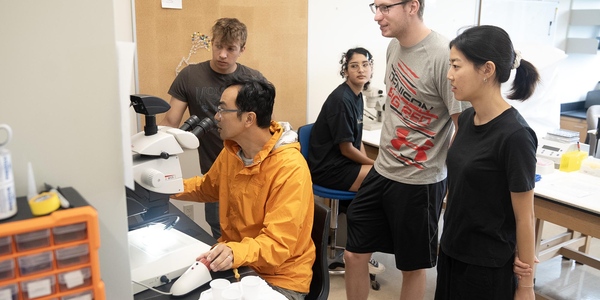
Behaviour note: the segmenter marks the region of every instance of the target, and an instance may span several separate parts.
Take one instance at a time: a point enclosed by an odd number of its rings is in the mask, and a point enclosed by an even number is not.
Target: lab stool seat
[[[348,201],[354,199],[356,192],[331,189],[313,183],[313,193],[317,196],[329,201],[329,206],[331,210],[331,214],[328,243],[328,258],[329,274],[334,275],[340,275],[346,273],[344,272],[345,264],[343,260],[343,256],[344,248],[336,246],[338,225],[339,201]],[[301,153],[308,162],[310,137],[314,123],[309,123],[298,128],[298,135],[301,148]],[[374,290],[378,290],[380,286],[376,279],[375,274],[370,274],[371,282],[371,286]],[[343,270],[339,270],[340,266]]]

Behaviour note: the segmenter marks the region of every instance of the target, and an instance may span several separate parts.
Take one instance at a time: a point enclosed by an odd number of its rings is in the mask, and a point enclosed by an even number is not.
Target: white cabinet
[[[599,41],[597,37],[600,26],[600,9],[577,9],[575,10],[571,10],[570,20],[570,33],[567,39],[567,45],[566,52],[569,53],[596,54],[598,50],[598,45]],[[575,30],[581,33],[573,37],[574,34],[571,31],[576,31]]]
[[[569,26],[567,36],[566,53],[597,54],[600,35],[600,1],[594,0],[572,0],[571,5]]]
[[[479,25],[493,25],[501,27],[509,34],[513,44],[520,44],[525,43],[552,46],[554,45],[554,37],[557,25],[556,19],[559,3],[560,2],[555,0],[481,0],[481,7]]]

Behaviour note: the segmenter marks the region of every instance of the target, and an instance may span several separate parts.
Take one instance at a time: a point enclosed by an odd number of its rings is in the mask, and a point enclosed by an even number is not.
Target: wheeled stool
[[[338,267],[345,268],[345,264],[343,260],[343,256],[344,248],[337,246],[337,233],[339,209],[339,201],[348,201],[353,199],[356,193],[355,192],[334,190],[326,188],[313,184],[313,193],[318,196],[323,198],[329,200],[329,204],[332,214],[330,221],[329,237],[328,246],[329,244],[328,259],[329,273],[335,275],[341,275],[345,273],[345,270],[337,270]],[[381,285],[377,282],[375,274],[369,274],[370,278],[371,288],[374,290],[379,290]]]
[[[348,201],[354,199],[356,192],[337,190],[323,187],[313,183],[313,191],[314,195],[329,200],[329,206],[331,210],[331,215],[328,242],[328,259],[329,273],[335,275],[344,274],[345,270],[334,270],[339,267],[345,268],[345,264],[343,260],[344,247],[337,247],[336,240],[338,224],[339,202],[341,200]],[[308,160],[309,143],[311,131],[312,131],[313,123],[312,123],[299,127],[298,131],[299,141],[301,148],[301,154]],[[380,285],[376,280],[376,274],[370,274],[371,287],[375,290],[379,290]]]

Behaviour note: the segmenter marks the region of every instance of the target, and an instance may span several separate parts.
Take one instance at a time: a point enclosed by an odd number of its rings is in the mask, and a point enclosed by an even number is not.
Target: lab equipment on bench
[[[552,160],[555,164],[555,168],[560,165],[560,161],[563,154],[569,151],[573,151],[577,150],[576,143],[566,143],[548,139],[546,138],[540,138],[538,144],[536,156]]]
[[[138,293],[152,287],[163,285],[180,276],[194,263],[198,254],[209,250],[210,246],[174,228],[179,219],[177,215],[168,214],[170,195],[183,192],[183,179],[178,155],[189,149],[196,149],[199,145],[199,139],[207,132],[214,128],[215,122],[210,118],[200,119],[193,115],[179,128],[173,128],[166,126],[157,126],[155,115],[170,110],[170,105],[162,99],[153,96],[137,94],[129,96],[133,107],[137,113],[145,115],[145,130],[136,134],[131,139],[132,143],[134,190],[126,188],[129,229],[129,249],[133,294]]]
[[[574,151],[588,151],[588,145],[586,144],[579,143],[579,134],[580,133],[563,129],[555,129],[548,132],[546,136],[539,139],[538,142],[538,146],[536,154],[537,157],[548,159],[554,162],[555,168],[558,169],[560,165],[563,154]]]
[[[376,113],[371,113],[368,109],[364,109],[363,128],[366,130],[372,130],[381,129],[382,123],[382,113],[384,109],[385,99],[384,91],[370,85],[363,93],[366,103],[366,107],[374,109]]]
[[[199,145],[199,139],[207,132],[214,128],[215,122],[210,118],[200,119],[193,114],[180,128],[174,128],[156,125],[155,115],[170,110],[170,105],[162,99],[153,96],[143,95],[131,95],[131,102],[136,112],[145,115],[146,124],[143,131],[136,134],[131,138],[133,157],[133,174],[135,185],[134,190],[127,188],[128,210],[128,216],[142,215],[145,220],[164,215],[168,210],[169,196],[183,191],[183,180],[178,154],[184,153],[184,149],[196,149]]]
[[[129,249],[133,295],[147,289],[147,286],[152,287],[161,286],[183,275],[188,268],[196,263],[195,259],[199,254],[210,250],[210,246],[174,228],[165,230],[165,227],[158,224],[154,224],[147,227],[135,229],[129,232]],[[210,273],[208,277],[203,277],[207,282],[211,280]],[[202,282],[202,278],[197,278],[196,283]],[[185,279],[178,285],[184,285]],[[175,282],[179,282],[178,278]],[[183,288],[178,292],[182,292]]]
[[[198,288],[208,282],[212,280],[208,266],[201,262],[195,261],[175,282],[171,287],[170,291],[173,296],[180,296],[185,295]]]

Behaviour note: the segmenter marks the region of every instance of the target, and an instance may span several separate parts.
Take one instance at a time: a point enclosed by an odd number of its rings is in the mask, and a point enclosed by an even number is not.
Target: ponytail
[[[532,95],[539,80],[539,74],[534,66],[529,62],[525,60],[521,59],[516,70],[516,75],[512,85],[511,92],[507,97],[510,99],[523,101],[527,99]]]

